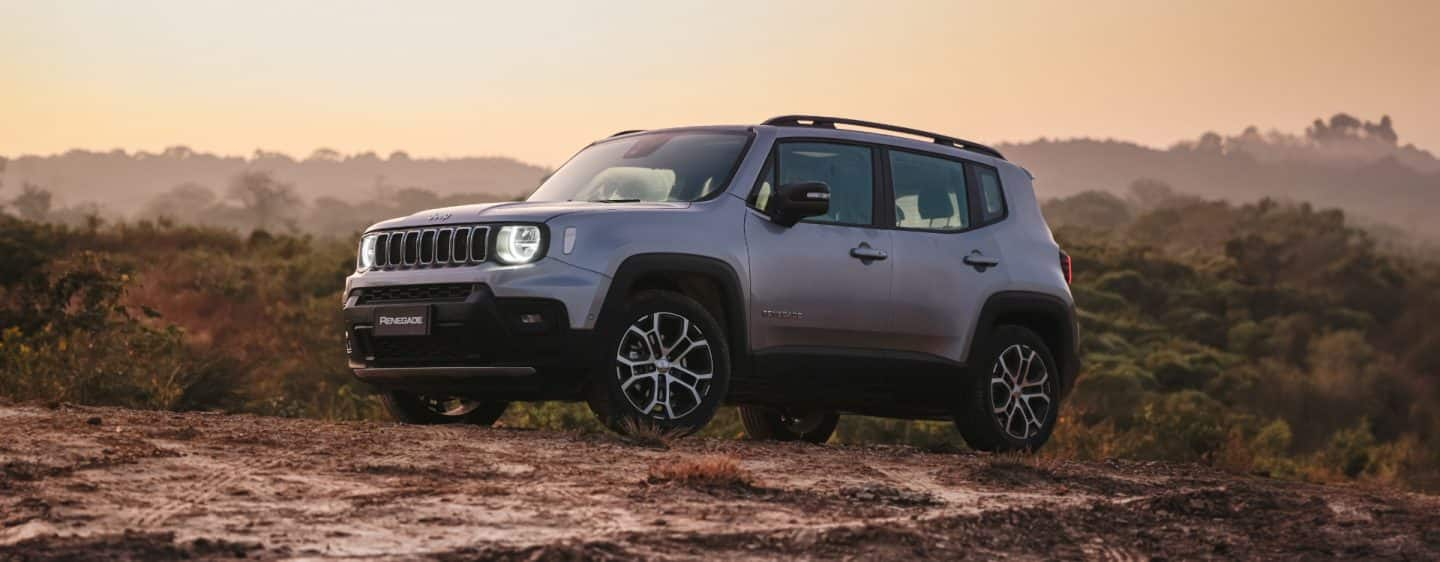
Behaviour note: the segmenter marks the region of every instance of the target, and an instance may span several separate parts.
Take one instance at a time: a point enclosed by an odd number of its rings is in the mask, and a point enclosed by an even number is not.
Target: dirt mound
[[[229,558],[233,559],[259,557],[284,556],[286,552],[266,552],[260,545],[251,543],[237,543],[221,540],[194,539],[182,542],[177,541],[174,533],[147,533],[126,531],[120,534],[79,537],[59,537],[51,536],[28,539],[0,552],[5,560],[27,561],[32,560],[63,560],[84,561],[104,560],[119,561],[149,561]]]
[[[321,557],[455,560],[928,559],[1134,559],[1293,558],[1440,559],[1440,498],[1356,487],[1328,487],[1234,476],[1191,465],[1133,462],[1078,463],[888,446],[842,446],[679,439],[660,447],[615,438],[456,426],[426,427],[58,406],[54,408],[0,405],[0,560],[116,560]]]
[[[464,548],[434,555],[434,559],[441,562],[469,562],[480,560],[499,562],[613,562],[639,559],[641,555],[610,542],[587,542],[563,541],[559,543],[524,547],[506,546],[489,546],[477,548]]]

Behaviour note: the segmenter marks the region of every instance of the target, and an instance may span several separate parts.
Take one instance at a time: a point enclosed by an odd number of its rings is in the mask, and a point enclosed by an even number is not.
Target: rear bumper
[[[1055,352],[1060,355],[1059,360],[1061,365],[1062,385],[1060,396],[1067,397],[1073,389],[1082,367],[1080,348],[1080,331],[1077,311],[1072,304],[1069,308],[1069,345],[1062,346],[1061,350]]]
[[[566,306],[558,300],[531,298],[497,298],[487,284],[476,283],[457,285],[416,285],[403,288],[395,286],[358,288],[347,295],[344,310],[348,363],[359,380],[385,387],[419,390],[440,388],[457,392],[467,387],[487,387],[506,390],[505,399],[534,399],[565,398],[577,393],[592,358],[592,331],[571,329]],[[375,314],[389,306],[429,306],[430,330],[428,335],[379,337],[374,335]],[[382,300],[380,291],[389,291]]]

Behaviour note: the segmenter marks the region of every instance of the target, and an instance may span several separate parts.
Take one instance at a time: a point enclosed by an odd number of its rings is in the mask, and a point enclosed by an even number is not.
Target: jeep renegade
[[[1028,172],[987,146],[945,135],[849,118],[781,116],[755,126],[720,126],[622,132],[590,144],[548,177],[525,201],[470,205],[425,211],[375,224],[365,232],[344,295],[347,353],[356,377],[377,386],[395,417],[406,423],[494,423],[511,401],[584,400],[610,428],[621,431],[643,423],[666,430],[693,431],[707,424],[722,403],[736,404],[751,438],[824,442],[834,432],[840,412],[913,419],[951,419],[972,448],[994,451],[1038,448],[1047,440],[1078,370],[1076,315],[1069,286],[1070,264],[1042,217]]]

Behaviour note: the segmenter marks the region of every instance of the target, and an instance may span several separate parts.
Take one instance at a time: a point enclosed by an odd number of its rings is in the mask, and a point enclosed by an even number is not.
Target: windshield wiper
[[[641,199],[594,199],[587,202],[604,203],[636,203],[641,202]]]

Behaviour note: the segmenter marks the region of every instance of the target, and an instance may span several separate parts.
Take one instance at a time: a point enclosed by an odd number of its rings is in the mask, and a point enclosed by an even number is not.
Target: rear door
[[[814,352],[837,348],[882,348],[881,338],[890,331],[891,321],[888,307],[892,277],[892,232],[875,225],[881,200],[878,149],[869,145],[828,140],[784,140],[778,141],[752,195],[745,227],[751,274],[751,342],[755,350]],[[773,223],[765,212],[776,186],[801,181],[824,181],[831,189],[830,211],[827,215],[806,219],[789,228]]]
[[[883,159],[890,179],[886,195],[894,217],[893,286],[891,304],[894,313],[895,348],[957,361],[965,359],[971,334],[985,299],[1006,284],[1005,262],[992,226],[1004,218],[1006,211],[996,169],[938,154],[887,148]]]

